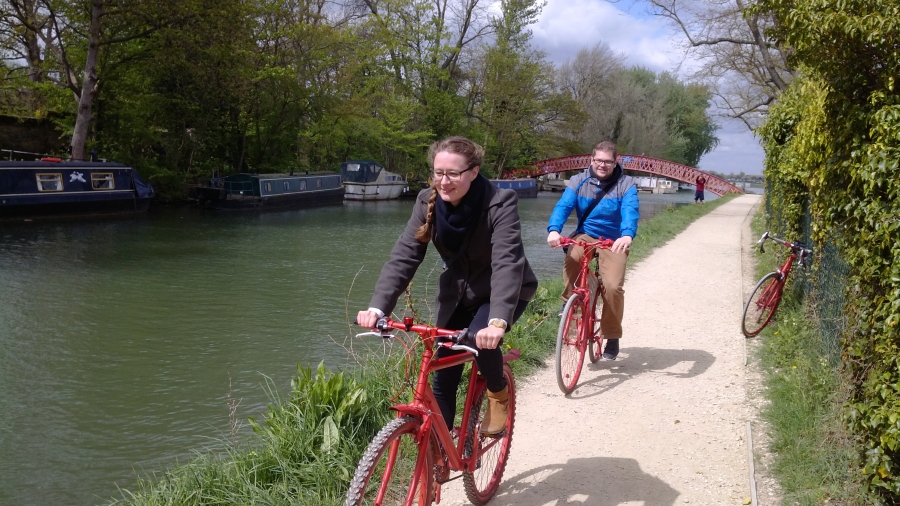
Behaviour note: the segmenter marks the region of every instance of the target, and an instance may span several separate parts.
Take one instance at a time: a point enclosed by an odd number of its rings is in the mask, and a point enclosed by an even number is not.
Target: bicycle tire
[[[601,320],[603,304],[602,296],[599,284],[595,293],[594,306],[594,332],[588,340],[587,346],[588,350],[588,356],[591,363],[595,363],[599,361],[602,355],[602,347],[603,341],[601,325]]]
[[[468,457],[490,445],[479,458],[477,467],[473,473],[463,472],[464,487],[468,498],[473,504],[480,506],[489,502],[497,492],[509,457],[514,427],[516,395],[515,382],[512,370],[508,364],[504,364],[503,371],[507,380],[509,396],[508,416],[505,431],[501,437],[484,436],[478,432],[478,424],[487,408],[487,389],[483,385],[480,392],[476,394],[467,430],[466,442],[464,448],[464,457]],[[478,441],[477,450],[475,446],[476,437]]]
[[[381,484],[387,480],[388,484],[382,506],[405,505],[415,472],[416,462],[419,455],[419,448],[415,440],[420,431],[422,421],[409,415],[389,421],[373,439],[360,460],[345,498],[344,506],[373,506]],[[411,504],[418,506],[430,506],[434,498],[434,453],[431,448],[425,447],[425,470],[419,478],[416,495]],[[386,469],[392,445],[396,445],[397,453],[390,476],[385,476]]]
[[[760,333],[765,326],[769,324],[779,305],[781,298],[783,286],[780,273],[772,272],[761,278],[751,293],[745,305],[742,316],[742,331],[746,338],[754,337]]]
[[[580,375],[585,353],[585,346],[582,296],[578,294],[573,294],[566,303],[563,310],[557,338],[556,351],[556,375],[559,388],[565,394],[571,393],[575,388]]]

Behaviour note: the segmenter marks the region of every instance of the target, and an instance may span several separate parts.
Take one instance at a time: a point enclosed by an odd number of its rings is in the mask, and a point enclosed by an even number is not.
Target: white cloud
[[[558,65],[574,57],[581,48],[591,48],[598,43],[605,42],[615,51],[626,55],[628,65],[644,66],[655,71],[673,71],[682,59],[682,54],[676,47],[679,41],[673,37],[671,30],[659,18],[638,16],[604,0],[549,0],[538,22],[532,29],[534,46],[546,52],[549,60]]]
[[[720,141],[716,149],[702,157],[698,165],[701,170],[710,170],[726,174],[743,172],[747,174],[762,174],[764,152],[757,139],[739,120],[723,120],[721,129],[716,134]]]
[[[573,58],[581,48],[591,48],[598,43],[605,42],[615,51],[625,55],[627,64],[645,67],[657,72],[668,71],[684,77],[695,64],[690,58],[685,58],[682,35],[660,18],[646,14],[638,4],[627,10],[624,3],[611,3],[606,0],[548,0],[536,25],[532,26],[532,46],[545,52],[552,63],[559,65]],[[749,174],[762,174],[763,151],[755,137],[738,121],[720,119],[721,129],[717,132],[720,142],[717,148],[700,160],[698,168],[726,173],[742,171]]]

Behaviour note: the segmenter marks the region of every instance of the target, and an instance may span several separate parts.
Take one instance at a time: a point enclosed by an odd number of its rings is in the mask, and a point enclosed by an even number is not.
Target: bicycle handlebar
[[[376,321],[375,328],[377,332],[373,331],[356,334],[356,338],[370,335],[377,336],[387,339],[395,337],[390,331],[394,329],[417,333],[423,338],[427,337],[444,338],[444,340],[435,340],[436,345],[455,350],[464,350],[478,356],[478,350],[462,343],[469,340],[469,329],[455,330],[445,329],[419,324],[414,324],[411,317],[405,317],[403,322],[399,322],[383,316]],[[354,318],[354,324],[358,324]]]
[[[759,246],[761,253],[765,253],[764,247],[764,243],[767,239],[782,245],[792,250],[792,252],[799,255],[801,263],[813,254],[813,250],[805,247],[802,243],[796,242],[789,242],[770,235],[769,231],[766,231],[761,237],[757,243]]]
[[[589,242],[577,240],[567,237],[560,237],[560,246],[577,245],[586,248],[610,249],[615,242],[611,239],[601,237],[595,242]]]

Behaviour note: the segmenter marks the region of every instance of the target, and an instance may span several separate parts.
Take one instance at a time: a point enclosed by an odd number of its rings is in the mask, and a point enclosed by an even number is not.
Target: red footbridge
[[[664,177],[693,185],[697,177],[703,175],[707,180],[705,189],[719,196],[731,193],[743,194],[743,190],[737,186],[720,177],[702,171],[696,168],[661,159],[637,155],[619,154],[617,160],[624,170],[638,171]],[[530,165],[507,170],[501,177],[505,178],[534,178],[548,174],[585,169],[591,162],[592,154],[584,154],[537,161]]]

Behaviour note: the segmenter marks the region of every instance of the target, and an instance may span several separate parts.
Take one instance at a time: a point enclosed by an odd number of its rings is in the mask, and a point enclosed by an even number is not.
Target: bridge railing
[[[719,196],[730,193],[743,193],[742,189],[722,178],[702,171],[696,168],[661,159],[641,155],[619,154],[617,160],[624,169],[654,174],[694,185],[697,178],[702,175],[706,178],[706,189]],[[538,177],[542,175],[584,169],[591,163],[592,154],[583,154],[538,161],[529,166],[512,169],[505,172],[504,177]]]

